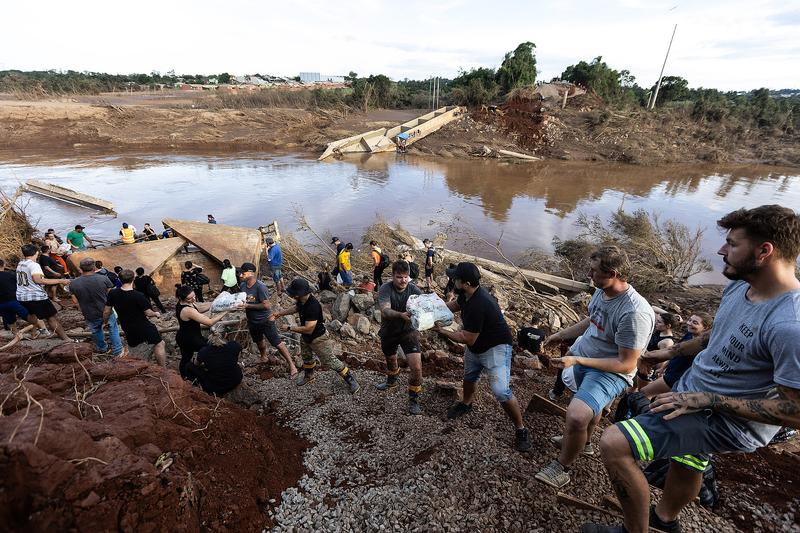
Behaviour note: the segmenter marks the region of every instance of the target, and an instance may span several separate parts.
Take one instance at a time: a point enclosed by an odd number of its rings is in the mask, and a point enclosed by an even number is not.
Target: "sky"
[[[710,87],[726,90],[800,88],[800,0],[666,0],[551,1],[395,0],[216,1],[140,0],[134,2],[31,0],[24,2],[2,2],[0,42],[0,70],[71,70],[117,73],[147,72],[265,74],[294,76],[307,71],[331,75],[354,71],[361,75],[384,73],[394,79],[426,79],[430,76],[454,77],[460,69],[499,66],[504,54],[526,40],[535,43],[539,78],[547,80],[559,75],[570,64],[600,56],[614,69],[629,69],[642,87],[656,82],[674,25],[678,25],[665,74],[686,77],[691,87]]]

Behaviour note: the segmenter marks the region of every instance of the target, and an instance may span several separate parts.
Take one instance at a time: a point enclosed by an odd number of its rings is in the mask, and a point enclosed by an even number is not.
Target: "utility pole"
[[[653,95],[652,100],[650,105],[650,109],[654,109],[659,90],[661,85],[664,71],[667,60],[670,52],[674,37],[677,28],[677,24],[675,24],[665,57],[655,91]]]

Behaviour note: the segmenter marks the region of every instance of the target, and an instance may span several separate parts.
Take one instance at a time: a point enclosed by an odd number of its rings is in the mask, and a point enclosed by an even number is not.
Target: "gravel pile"
[[[511,531],[576,531],[584,521],[617,522],[613,516],[578,509],[556,503],[556,491],[534,479],[534,474],[557,454],[549,439],[562,431],[563,422],[555,417],[534,413],[524,415],[535,446],[527,455],[513,450],[513,428],[492,397],[488,386],[481,383],[473,411],[455,422],[446,420],[445,413],[453,398],[446,391],[436,390],[433,379],[425,379],[422,401],[426,414],[415,418],[406,414],[405,377],[399,387],[387,394],[377,391],[373,385],[383,380],[382,374],[361,370],[357,374],[363,389],[351,398],[336,374],[322,371],[312,384],[298,388],[286,379],[248,379],[255,392],[290,426],[314,444],[303,459],[308,472],[295,488],[287,489],[271,513],[275,531],[434,531],[494,530]],[[582,456],[573,469],[572,482],[562,492],[598,505],[605,494],[613,494],[600,459]],[[685,531],[735,531],[734,525],[693,504],[681,517]],[[524,408],[533,393],[547,391],[548,375],[513,379],[511,384]]]

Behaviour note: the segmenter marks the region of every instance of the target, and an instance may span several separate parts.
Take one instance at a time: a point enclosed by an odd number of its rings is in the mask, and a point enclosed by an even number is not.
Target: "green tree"
[[[658,94],[657,105],[663,105],[669,102],[688,100],[689,96],[688,81],[680,76],[664,76]],[[650,90],[655,91],[656,85]]]
[[[218,83],[222,84],[226,84],[230,83],[231,77],[230,73],[224,72],[218,76]]]
[[[537,73],[535,56],[533,51],[535,44],[531,42],[523,42],[512,52],[506,53],[503,61],[496,74],[496,79],[504,93],[506,93],[519,86],[528,85],[535,83]]]
[[[617,101],[622,95],[621,77],[622,73],[610,68],[606,63],[602,61],[602,56],[598,56],[590,63],[582,61],[574,65],[568,66],[561,75],[562,80],[571,82],[585,87],[592,90],[599,96],[608,102],[613,101]],[[625,83],[630,82],[632,78],[627,70],[625,76]]]

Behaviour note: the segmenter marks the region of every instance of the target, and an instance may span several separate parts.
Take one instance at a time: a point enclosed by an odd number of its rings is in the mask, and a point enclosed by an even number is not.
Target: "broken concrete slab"
[[[239,266],[246,262],[254,263],[258,268],[260,261],[262,246],[261,234],[257,229],[219,224],[209,224],[205,222],[190,221],[167,218],[162,222],[172,228],[176,234],[190,242],[220,263],[225,259],[229,259],[234,266]]]
[[[147,241],[134,244],[84,250],[70,255],[68,259],[74,268],[78,270],[80,261],[87,257],[102,261],[103,265],[110,270],[115,266],[119,266],[133,270],[139,267],[144,268],[146,274],[150,275],[157,271],[183,247],[188,243],[185,239],[177,238],[162,239],[157,241]]]
[[[23,190],[83,207],[98,210],[102,212],[116,215],[113,203],[57,185],[43,182],[38,180],[30,179],[22,186]]]

